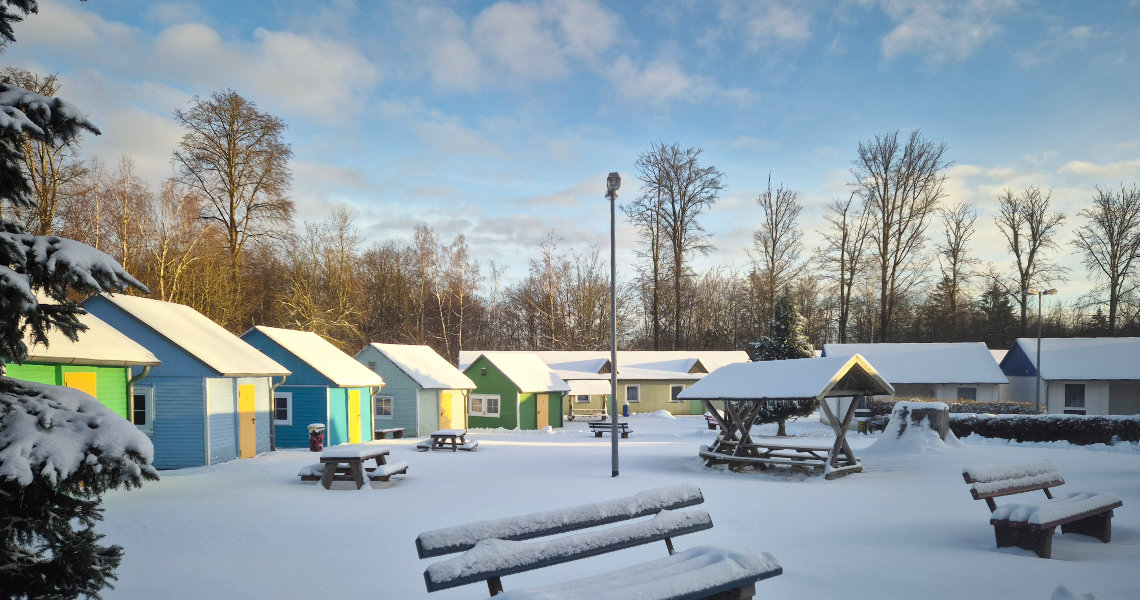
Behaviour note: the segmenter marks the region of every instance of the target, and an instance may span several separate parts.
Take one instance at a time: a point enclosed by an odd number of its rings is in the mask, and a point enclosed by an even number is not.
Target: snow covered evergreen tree
[[[798,312],[790,296],[784,295],[777,300],[769,326],[770,334],[757,341],[748,343],[746,350],[752,361],[782,360],[808,358],[814,357],[814,348],[804,332],[805,318]],[[786,436],[786,421],[791,418],[808,416],[818,409],[818,401],[788,400],[765,401],[757,417],[757,423],[778,423],[777,436]]]
[[[20,224],[2,219],[4,205],[34,207],[29,184],[21,167],[23,135],[52,143],[67,143],[82,131],[99,132],[80,111],[67,102],[22,89],[0,82],[0,589],[7,598],[98,598],[121,560],[122,550],[119,546],[101,546],[93,525],[101,519],[100,496],[110,488],[138,486],[146,479],[157,479],[151,442],[136,427],[83,392],[65,388],[21,382],[2,376],[3,361],[23,362],[27,355],[26,335],[37,343],[46,343],[45,333],[55,327],[74,340],[83,328],[77,319],[83,310],[67,296],[69,291],[87,294],[144,287],[109,256],[85,244],[53,236],[29,235]],[[35,0],[0,0],[0,38],[5,44],[14,41],[11,23],[38,9]]]

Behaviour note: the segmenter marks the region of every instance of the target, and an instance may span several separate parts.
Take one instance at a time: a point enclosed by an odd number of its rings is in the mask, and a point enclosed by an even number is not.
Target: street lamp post
[[[1041,401],[1041,387],[1042,383],[1041,372],[1041,350],[1042,328],[1042,295],[1054,295],[1058,293],[1058,289],[1050,289],[1042,291],[1031,289],[1027,289],[1022,291],[1026,295],[1036,295],[1038,299],[1036,363],[1035,366],[1036,375],[1035,406],[1037,412],[1040,413]]]
[[[611,224],[610,238],[611,254],[610,258],[611,274],[610,306],[611,320],[611,391],[610,400],[612,463],[612,477],[617,477],[619,473],[618,446],[618,423],[616,398],[617,394],[616,325],[616,199],[621,180],[619,173],[611,171],[607,178],[607,189],[606,196],[610,202]]]

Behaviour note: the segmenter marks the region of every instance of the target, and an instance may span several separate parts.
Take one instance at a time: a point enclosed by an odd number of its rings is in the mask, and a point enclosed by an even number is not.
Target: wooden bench
[[[756,582],[783,573],[778,560],[769,554],[706,545],[675,553],[672,537],[713,528],[707,511],[676,511],[703,502],[701,491],[695,485],[685,484],[641,492],[631,497],[570,508],[487,521],[421,533],[415,541],[420,559],[464,553],[431,565],[423,572],[428,592],[432,592],[484,581],[491,595],[500,600],[574,600],[586,597],[596,600],[694,600],[703,598],[742,599],[753,597]],[[502,577],[664,540],[669,556],[609,573],[543,587],[503,592]],[[626,521],[632,522],[606,528],[598,527]],[[570,535],[539,540],[557,534]]]
[[[984,499],[991,511],[990,523],[994,526],[997,547],[1017,546],[1032,551],[1044,559],[1051,556],[1052,536],[1057,526],[1061,526],[1062,532],[1089,535],[1108,543],[1111,539],[1111,520],[1114,509],[1122,506],[1122,499],[1116,494],[1103,492],[1073,492],[1054,497],[1049,488],[1064,484],[1064,480],[1054,464],[1048,460],[1005,467],[967,468],[962,471],[974,499]],[[1012,502],[998,506],[993,498],[1038,490],[1043,491],[1047,499],[1035,502]]]
[[[818,471],[823,471],[827,476],[831,474],[827,468],[829,448],[820,446],[802,446],[768,443],[745,443],[740,454],[729,454],[723,451],[714,451],[703,445],[699,451],[699,456],[706,461],[707,466],[722,464],[733,470],[750,467],[761,470],[766,470],[772,467],[786,467],[811,475]],[[719,444],[722,449],[736,448],[740,442],[725,440]]]
[[[404,437],[405,428],[389,428],[385,429],[380,429],[374,430],[374,439],[386,439],[390,433],[393,439]]]
[[[593,419],[604,420],[608,417],[606,409],[596,408],[581,408],[575,409],[571,404],[569,417],[567,418],[571,421],[578,419]]]
[[[612,433],[612,423],[606,422],[591,422],[589,425],[590,430],[594,433],[595,437],[600,438],[603,433]],[[625,422],[617,423],[620,437],[624,439],[628,437],[631,432],[628,428],[628,423]]]
[[[718,423],[713,415],[709,413],[705,413],[704,417],[706,420],[708,429],[712,430],[716,430],[718,427]]]
[[[325,449],[321,454],[320,463],[303,467],[298,474],[303,482],[320,481],[324,489],[330,489],[333,481],[353,481],[358,490],[371,479],[386,481],[394,474],[406,474],[408,466],[406,460],[388,464],[385,457],[390,451],[388,447],[374,444],[343,444]],[[367,460],[375,460],[375,466],[364,466]]]

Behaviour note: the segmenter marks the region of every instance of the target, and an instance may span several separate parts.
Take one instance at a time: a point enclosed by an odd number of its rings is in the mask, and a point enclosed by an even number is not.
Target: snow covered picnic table
[[[359,444],[344,444],[327,448],[322,452],[319,464],[302,468],[299,474],[302,481],[314,481],[319,480],[325,489],[330,489],[333,481],[354,481],[358,490],[373,478],[386,481],[394,474],[406,473],[408,466],[406,461],[399,461],[388,465],[385,458],[390,452],[390,447],[377,444],[361,443]],[[375,466],[365,468],[364,463],[369,460],[375,460]]]
[[[461,449],[466,450],[473,450],[478,444],[476,440],[466,441],[467,430],[463,429],[445,429],[434,432],[430,434],[430,440],[425,440],[417,444],[417,448],[426,450],[427,449],[435,450],[449,447],[454,451]]]
[[[462,552],[459,556],[430,565],[423,574],[429,592],[485,581],[492,597],[517,600],[596,599],[684,600],[713,597],[751,598],[755,592],[755,582],[782,574],[782,568],[774,555],[714,546],[703,546],[675,553],[671,537],[713,528],[711,518],[706,511],[675,511],[703,502],[703,495],[696,485],[686,484],[644,491],[627,498],[423,532],[415,539],[420,559]],[[659,541],[665,541],[670,556],[616,572],[533,589],[503,592],[502,577]],[[524,541],[562,533],[569,535],[530,542]],[[624,521],[632,522],[599,530],[595,527]],[[652,515],[652,519],[632,521]]]
[[[1122,500],[1117,494],[1102,492],[1073,492],[1055,497],[1049,489],[1066,483],[1052,461],[1045,460],[1032,463],[1002,467],[976,467],[963,469],[963,475],[974,499],[984,499],[992,513],[990,523],[994,526],[997,547],[1016,546],[1034,551],[1041,558],[1051,558],[1052,536],[1057,526],[1061,526],[1062,532],[1089,535],[1109,544],[1111,537],[1111,521],[1114,509],[1122,506]],[[1043,491],[1047,499],[1035,502],[1013,502],[998,506],[993,498],[1039,490]]]

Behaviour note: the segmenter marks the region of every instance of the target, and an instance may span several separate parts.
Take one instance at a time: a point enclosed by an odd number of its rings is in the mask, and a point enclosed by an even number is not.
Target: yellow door
[[[82,373],[74,372],[74,373],[64,373],[64,386],[85,392],[93,397],[97,397],[97,380],[96,373]]]
[[[452,396],[451,392],[445,391],[441,391],[439,400],[440,410],[440,416],[439,429],[448,429],[453,428],[453,416]]]
[[[538,394],[536,398],[536,411],[537,429],[541,429],[549,425],[549,394]]]
[[[239,453],[241,458],[250,458],[256,456],[256,425],[255,386],[251,384],[238,385]]]
[[[348,443],[361,443],[361,409],[360,394],[359,390],[350,390],[348,393]]]

